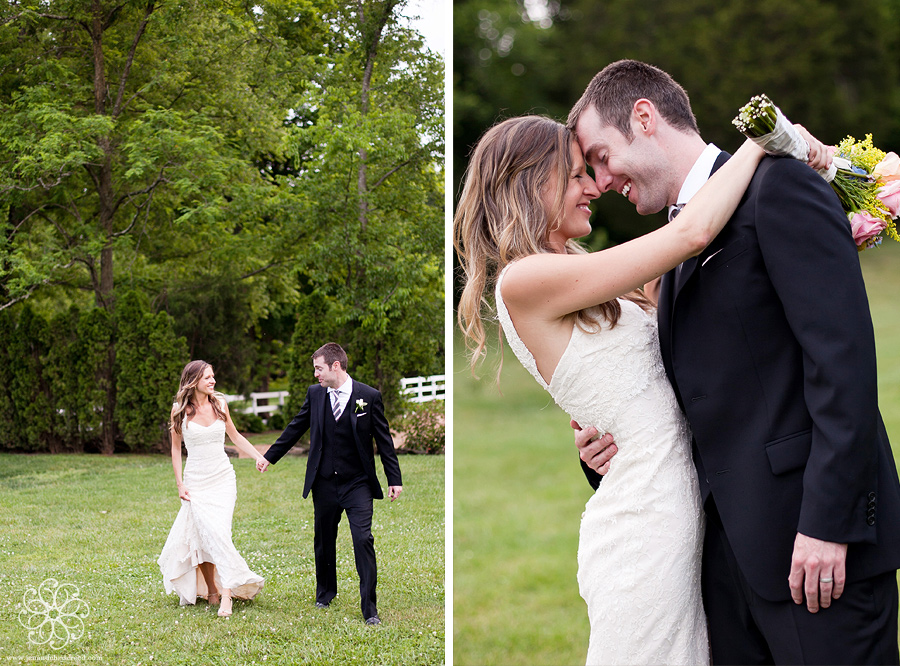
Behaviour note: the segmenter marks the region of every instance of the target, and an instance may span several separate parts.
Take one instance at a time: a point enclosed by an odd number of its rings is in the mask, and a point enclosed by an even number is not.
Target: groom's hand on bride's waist
[[[583,429],[573,420],[569,423],[575,431],[575,443],[578,449],[581,460],[590,468],[602,476],[609,472],[611,460],[617,451],[613,436],[607,433],[600,436],[596,428],[590,427]]]

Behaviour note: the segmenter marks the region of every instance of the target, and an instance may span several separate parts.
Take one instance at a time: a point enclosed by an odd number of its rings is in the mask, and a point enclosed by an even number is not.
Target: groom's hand
[[[402,486],[389,486],[389,490],[388,494],[391,502],[398,498],[402,491]]]
[[[265,472],[270,464],[268,460],[264,458],[260,458],[262,459],[257,460],[256,464],[257,470],[261,473]]]
[[[846,580],[845,566],[847,549],[847,544],[828,542],[797,533],[793,553],[789,578],[789,583],[793,600],[798,605],[803,603],[804,592],[806,597],[808,610],[815,614],[820,608],[828,608],[833,600],[838,599],[842,594]]]
[[[575,431],[575,441],[581,460],[590,468],[602,476],[609,472],[610,461],[617,451],[612,435],[608,433],[598,438],[598,431],[593,426],[583,430],[573,419],[570,424]]]

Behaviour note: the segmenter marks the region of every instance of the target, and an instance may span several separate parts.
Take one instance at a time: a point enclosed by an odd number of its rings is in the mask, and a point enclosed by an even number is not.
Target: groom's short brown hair
[[[616,128],[628,139],[632,139],[630,120],[633,105],[638,99],[645,98],[653,102],[662,116],[671,126],[682,131],[700,133],[686,92],[670,75],[655,66],[633,60],[620,60],[608,65],[591,80],[582,96],[570,111],[566,126],[573,132],[581,115],[591,106],[597,111],[602,125],[610,125]]]
[[[311,357],[314,362],[316,358],[322,357],[326,365],[330,368],[334,362],[339,362],[342,370],[347,371],[347,355],[340,345],[333,342],[329,342],[319,348]]]

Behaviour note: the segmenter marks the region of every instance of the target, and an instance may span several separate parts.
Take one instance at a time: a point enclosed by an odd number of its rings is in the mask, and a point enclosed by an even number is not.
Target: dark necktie
[[[680,204],[673,205],[669,210],[668,217],[670,223],[681,211],[685,205],[684,203]],[[680,278],[681,271],[684,264],[680,264],[676,267],[675,271],[676,281]]]

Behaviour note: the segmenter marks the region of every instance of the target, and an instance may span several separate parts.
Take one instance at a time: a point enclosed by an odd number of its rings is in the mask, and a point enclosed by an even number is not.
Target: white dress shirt
[[[339,403],[341,407],[340,414],[343,414],[351,397],[352,389],[352,379],[348,376],[347,380],[342,385],[336,389],[332,388],[328,388],[329,398],[333,407],[334,402],[333,393],[337,393]]]
[[[680,191],[675,205],[669,207],[670,211],[670,219],[672,209],[683,206],[689,202],[692,197],[696,194],[709,178],[716,160],[721,152],[721,150],[713,144],[709,143],[694,164],[683,184]]]

